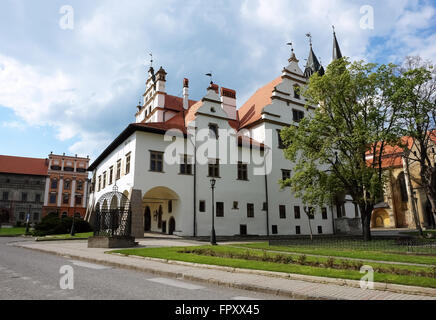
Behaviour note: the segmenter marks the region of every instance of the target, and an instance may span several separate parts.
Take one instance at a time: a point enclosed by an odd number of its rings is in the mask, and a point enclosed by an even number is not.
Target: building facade
[[[24,158],[20,157],[4,156],[0,156],[0,224],[11,225],[24,224],[29,217],[29,222],[33,224],[39,222],[42,216],[44,200],[45,181],[47,177],[48,159]]]
[[[133,212],[132,223],[134,237],[143,237],[145,231],[150,231],[189,236],[210,236],[213,216],[217,236],[252,235],[290,235],[309,234],[311,229],[314,234],[332,234],[334,229],[334,220],[337,214],[332,206],[313,208],[314,215],[306,215],[310,210],[287,189],[280,189],[279,181],[292,175],[293,164],[284,157],[280,132],[283,127],[297,124],[301,119],[314,110],[317,106],[306,108],[306,102],[300,94],[300,88],[306,85],[309,77],[315,72],[322,73],[323,69],[310,45],[308,63],[304,71],[299,66],[299,61],[293,51],[286,65],[279,76],[258,90],[237,110],[237,91],[217,86],[211,82],[206,94],[200,101],[189,100],[189,79],[183,79],[183,97],[176,97],[166,93],[166,72],[162,67],[156,72],[150,67],[142,104],[138,106],[135,123],[130,124],[91,165],[92,178],[87,217],[92,223],[96,204],[100,197],[116,188],[130,198]],[[334,36],[334,58],[340,58],[340,49]],[[211,181],[216,182],[213,192],[213,203]],[[105,203],[106,209],[117,204]]]
[[[44,203],[43,214],[44,216],[50,213],[55,213],[63,217],[76,215],[76,217],[85,218],[88,193],[88,175],[89,157],[83,158],[75,156],[71,156],[50,154],[48,158],[48,170],[45,183],[44,196]]]

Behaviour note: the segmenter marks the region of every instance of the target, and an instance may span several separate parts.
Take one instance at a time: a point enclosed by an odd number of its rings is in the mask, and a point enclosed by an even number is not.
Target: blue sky
[[[1,0],[0,5],[0,115],[0,154],[36,157],[45,157],[51,152],[96,157],[134,118],[137,103],[144,90],[149,57],[148,53],[153,52],[156,67],[163,66],[167,72],[167,93],[181,95],[183,77],[190,78],[190,99],[199,100],[205,95],[209,79],[203,75],[212,70],[216,84],[237,90],[238,107],[261,86],[277,77],[287,62],[290,52],[285,43],[292,41],[302,68],[308,55],[308,41],[304,34],[312,32],[314,49],[324,65],[330,63],[332,47],[332,23],[336,26],[337,35],[344,55],[357,59],[381,63],[400,63],[405,56],[418,54],[436,62],[436,5],[435,1],[391,0],[380,1],[320,0],[218,0],[214,1],[192,0],[136,0],[122,1],[104,0],[87,1],[81,0],[61,1]],[[58,25],[63,16],[59,8],[68,4],[74,9],[74,28],[65,30]],[[374,13],[373,29],[362,28],[361,21],[369,11],[360,12],[363,6],[370,6]]]

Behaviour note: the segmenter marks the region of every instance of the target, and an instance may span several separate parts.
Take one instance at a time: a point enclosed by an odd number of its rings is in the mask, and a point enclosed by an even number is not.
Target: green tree
[[[414,181],[424,190],[431,205],[433,217],[436,221],[436,166],[435,161],[436,135],[436,67],[429,61],[425,61],[418,56],[406,57],[401,70],[402,74],[402,85],[400,89],[404,104],[401,109],[401,122],[404,136],[410,137],[410,145],[404,145],[406,160],[411,164],[418,163],[420,168],[420,179]]]
[[[382,166],[382,156],[386,146],[398,143],[398,133],[397,122],[400,99],[395,90],[400,83],[398,69],[393,65],[378,65],[359,62],[351,63],[345,58],[332,62],[328,67],[324,76],[313,75],[303,93],[307,100],[308,105],[318,105],[315,111],[302,120],[298,125],[284,128],[281,133],[282,138],[287,147],[284,152],[286,158],[295,163],[294,174],[287,181],[281,181],[282,187],[290,186],[292,191],[305,203],[319,206],[330,205],[334,203],[336,195],[340,193],[350,195],[354,202],[358,204],[361,214],[364,240],[371,241],[371,217],[375,205],[383,200],[383,188],[385,179]]]

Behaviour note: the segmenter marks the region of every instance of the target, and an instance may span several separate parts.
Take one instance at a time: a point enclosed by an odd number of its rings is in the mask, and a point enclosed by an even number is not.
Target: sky
[[[212,71],[215,84],[237,90],[238,108],[259,88],[279,76],[290,55],[290,47],[285,44],[291,42],[303,69],[309,52],[307,33],[311,32],[314,51],[325,67],[332,59],[332,25],[334,25],[343,54],[353,60],[381,63],[400,63],[407,55],[419,55],[436,63],[436,1],[398,0],[217,0],[213,1],[197,0],[130,0],[126,1],[100,0],[57,0],[43,1],[21,0],[1,0],[0,6],[0,154],[44,158],[50,153],[97,157],[128,124],[133,122],[137,104],[143,94],[152,51],[155,69],[163,66],[167,73],[167,93],[181,96],[183,77],[190,79],[190,99],[199,100],[204,96],[210,80],[204,75]]]

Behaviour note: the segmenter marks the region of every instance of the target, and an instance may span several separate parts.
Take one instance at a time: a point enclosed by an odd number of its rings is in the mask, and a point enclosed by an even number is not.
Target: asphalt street
[[[21,248],[15,247],[13,242],[22,242],[24,238],[0,238],[0,300],[252,300],[275,300],[280,298],[276,296],[236,289],[223,287],[177,279],[163,277],[151,274],[76,261],[67,257],[62,257]]]

